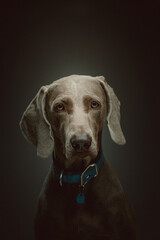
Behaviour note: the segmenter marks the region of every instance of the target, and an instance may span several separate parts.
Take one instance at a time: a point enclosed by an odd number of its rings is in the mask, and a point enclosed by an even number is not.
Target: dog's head
[[[125,139],[120,126],[120,103],[113,90],[107,83],[103,77],[96,77],[73,75],[72,76],[66,77],[53,82],[51,85],[43,86],[29,105],[23,115],[20,123],[23,134],[29,141],[37,147],[37,153],[40,157],[47,158],[54,150],[63,163],[66,168],[76,167],[82,163],[87,166],[90,163],[91,159],[95,159],[98,153],[101,143],[101,136],[106,114],[107,116],[108,126],[112,140],[118,144],[125,144]]]

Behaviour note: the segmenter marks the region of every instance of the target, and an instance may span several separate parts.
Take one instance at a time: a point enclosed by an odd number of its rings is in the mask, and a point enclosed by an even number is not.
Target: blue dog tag
[[[76,199],[78,204],[83,204],[85,201],[85,195],[84,194],[80,192],[77,196],[77,198]]]

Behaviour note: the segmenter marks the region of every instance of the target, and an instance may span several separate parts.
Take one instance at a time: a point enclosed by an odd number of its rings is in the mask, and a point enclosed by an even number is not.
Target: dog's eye
[[[63,111],[65,108],[63,104],[61,103],[57,104],[55,107],[56,111]]]
[[[91,104],[91,108],[95,108],[99,107],[100,104],[98,102],[94,101],[92,101]]]

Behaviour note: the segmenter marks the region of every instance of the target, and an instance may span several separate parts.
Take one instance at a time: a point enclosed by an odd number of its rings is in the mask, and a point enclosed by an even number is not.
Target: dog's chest
[[[91,235],[95,235],[99,234],[104,235],[106,234],[106,227],[105,225],[106,221],[105,211],[104,211],[102,216],[96,209],[87,209],[87,207],[81,210],[77,216],[77,224],[78,232],[82,232],[87,233]]]
[[[59,217],[54,218],[56,222],[55,226],[59,225],[58,230],[59,228],[58,232],[62,232],[66,235],[70,236],[74,235],[79,236],[83,236],[83,239],[93,239],[94,236],[99,237],[101,236],[100,240],[104,238],[101,237],[108,237],[107,236],[110,231],[110,227],[107,221],[107,214],[105,211],[105,209],[98,211],[98,208],[88,208],[88,206],[84,204],[84,206],[78,206],[76,207],[71,205],[63,209],[59,212],[59,216],[61,216],[61,219],[57,218]],[[59,221],[56,220],[59,219]]]

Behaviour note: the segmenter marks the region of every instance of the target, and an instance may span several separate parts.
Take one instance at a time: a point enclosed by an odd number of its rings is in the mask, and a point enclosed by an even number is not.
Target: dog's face
[[[77,75],[73,75],[58,80],[49,85],[43,86],[29,105],[23,115],[20,124],[23,133],[27,140],[37,147],[37,153],[40,157],[47,158],[53,151],[67,169],[78,168],[82,165],[87,166],[90,162],[90,161],[95,159],[100,149],[101,143],[101,134],[105,118],[105,113],[107,116],[108,126],[111,137],[113,141],[120,145],[125,144],[125,139],[120,124],[120,103],[113,90],[107,83],[103,77],[94,77]]]
[[[98,80],[89,79],[84,78],[80,80],[76,78],[72,79],[62,80],[57,81],[56,86],[51,87],[48,92],[46,98],[46,105],[45,109],[48,120],[51,125],[55,141],[55,145],[58,144],[58,148],[60,148],[63,153],[66,168],[76,168],[80,166],[85,167],[90,163],[91,159],[95,159],[98,153],[100,145],[101,138],[101,134],[105,119],[106,107],[106,98],[105,93],[103,89]]]

